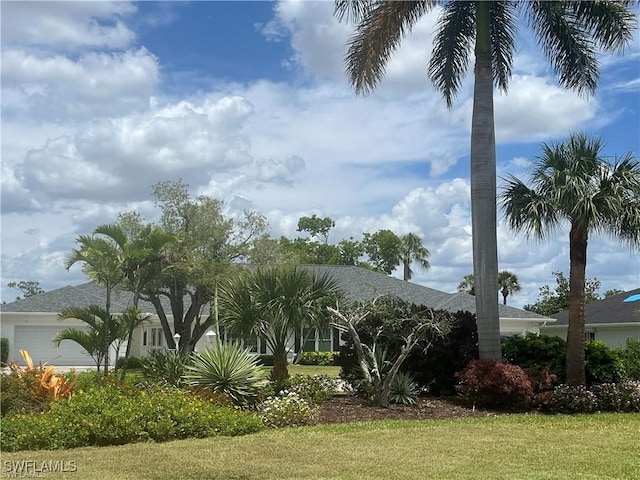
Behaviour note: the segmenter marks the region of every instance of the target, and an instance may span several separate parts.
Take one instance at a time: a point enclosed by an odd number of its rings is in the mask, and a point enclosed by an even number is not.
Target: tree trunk
[[[288,365],[286,350],[285,346],[280,346],[275,349],[273,353],[274,357],[274,366],[271,371],[270,376],[272,381],[279,381],[286,380],[289,376],[287,365]]]
[[[404,265],[404,281],[407,281],[411,279],[410,260],[405,258],[403,263]]]
[[[574,386],[585,384],[585,313],[584,309],[585,303],[585,285],[587,242],[587,232],[573,225],[570,232],[570,269],[569,280],[570,284],[569,297],[569,313],[567,337],[566,368],[567,384]]]
[[[491,63],[490,24],[490,2],[476,1],[477,25],[475,53],[476,57],[470,157],[471,161],[471,199],[473,258],[479,354],[480,359],[501,359],[500,330],[498,311],[497,284],[498,268],[497,264],[496,173],[494,116],[493,103],[493,79]]]
[[[503,304],[506,305],[507,305],[507,298],[509,294],[508,289],[504,288],[501,291],[503,298]]]

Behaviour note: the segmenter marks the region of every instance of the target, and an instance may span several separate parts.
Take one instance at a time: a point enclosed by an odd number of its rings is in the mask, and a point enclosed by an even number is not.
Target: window
[[[596,339],[596,335],[594,331],[590,332],[585,332],[585,342],[589,342],[597,340]]]
[[[303,331],[302,341],[303,351],[309,352],[314,351],[332,351],[333,344],[332,337],[332,330],[329,328],[323,328],[319,329],[313,328],[305,328]]]
[[[164,346],[164,338],[163,329],[160,327],[152,327],[144,330],[143,335],[143,346],[158,347]]]

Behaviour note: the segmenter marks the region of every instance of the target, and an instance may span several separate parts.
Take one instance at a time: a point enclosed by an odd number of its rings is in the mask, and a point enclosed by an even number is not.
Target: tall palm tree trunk
[[[492,63],[490,37],[490,2],[476,1],[477,12],[475,58],[474,96],[472,122],[470,162],[473,257],[475,285],[476,312],[478,328],[479,355],[481,359],[501,359],[501,353],[498,312],[497,285],[498,266],[497,259],[496,169]]]
[[[408,281],[411,277],[411,272],[410,265],[411,263],[409,259],[405,258],[403,261],[404,272],[403,273],[403,279],[404,281]]]
[[[584,343],[585,331],[585,284],[587,244],[587,233],[582,229],[572,225],[570,233],[570,269],[569,280],[570,284],[569,299],[569,315],[567,337],[567,348],[566,367],[567,383],[574,386],[584,384],[586,380],[585,371],[585,347]]]

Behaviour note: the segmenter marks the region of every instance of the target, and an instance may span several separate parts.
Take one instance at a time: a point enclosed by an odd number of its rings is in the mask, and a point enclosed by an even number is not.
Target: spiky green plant
[[[399,404],[412,405],[416,403],[416,400],[419,394],[419,389],[417,384],[413,381],[413,377],[408,373],[400,371],[396,375],[392,380],[389,399],[391,403]]]
[[[203,385],[209,387],[212,391],[227,394],[236,404],[243,405],[250,404],[257,397],[258,385],[264,378],[264,374],[259,364],[257,356],[251,354],[247,349],[243,349],[235,344],[218,344],[215,349],[207,349],[193,355],[191,364],[187,366],[184,378],[191,385]]]
[[[141,359],[141,368],[143,377],[147,380],[162,385],[170,385],[178,387],[184,385],[184,381],[183,377],[186,371],[186,367],[190,360],[188,356],[181,352],[173,350],[163,349],[153,351],[149,356]]]

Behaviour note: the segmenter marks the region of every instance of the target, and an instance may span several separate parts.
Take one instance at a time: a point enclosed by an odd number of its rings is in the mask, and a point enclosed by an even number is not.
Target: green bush
[[[588,385],[604,383],[617,383],[625,379],[624,366],[619,352],[611,349],[603,341],[592,341],[585,344],[586,380]]]
[[[559,337],[555,336],[539,335],[532,332],[528,332],[523,335],[515,335],[508,338],[502,343],[502,350],[503,360],[510,364],[517,365],[524,369],[532,372],[532,373],[541,371],[547,368],[550,373],[556,375],[560,382],[564,381],[565,377],[565,369],[566,341]]]
[[[281,395],[269,398],[263,402],[259,409],[259,413],[260,417],[266,426],[273,428],[288,427],[293,427],[313,424],[317,421],[318,409],[310,404],[294,392],[285,391],[281,391]]]
[[[263,366],[274,366],[274,355],[262,354],[257,356],[259,364]]]
[[[144,361],[144,357],[138,357],[134,356],[128,358],[126,364],[126,369],[141,369]],[[120,357],[116,362],[116,369],[121,369],[125,367],[125,357]]]
[[[234,344],[222,344],[213,349],[208,349],[193,355],[191,364],[186,367],[184,380],[191,385],[208,386],[212,391],[227,394],[236,404],[243,405],[252,403],[257,397],[258,385],[264,378],[264,374],[258,363],[256,356]]]
[[[3,451],[74,448],[85,446],[119,445],[139,441],[164,441],[173,439],[219,435],[238,435],[254,432],[262,428],[262,422],[256,416],[231,408],[219,407],[185,391],[172,388],[157,388],[146,390],[127,385],[117,388],[106,386],[98,386],[87,392],[78,392],[73,397],[54,403],[46,413],[18,415],[3,419],[0,447]]]
[[[314,351],[312,352],[303,352],[299,354],[297,361],[300,365],[314,365],[327,366],[338,365],[339,361],[339,352],[318,352]]]
[[[51,402],[52,398],[49,396],[44,397],[38,394],[40,381],[36,376],[32,375],[19,376],[14,372],[0,375],[0,412],[3,417],[20,413],[28,413],[44,411],[48,408]]]
[[[177,352],[174,350],[160,349],[154,351],[147,357],[141,358],[141,364],[142,374],[145,380],[159,385],[184,386],[185,384],[183,377],[186,371],[186,367],[190,361],[189,357],[181,352]]]
[[[616,384],[599,384],[588,387],[583,385],[574,387],[563,385],[558,386],[554,391],[550,406],[550,410],[555,413],[590,413],[598,411],[627,412],[640,412],[640,382],[624,382]]]
[[[491,360],[474,360],[458,375],[460,382],[459,389],[465,399],[475,406],[486,407],[500,407],[512,409],[525,409],[530,406],[533,394],[533,388],[525,372],[518,366]]]
[[[436,395],[454,395],[457,382],[455,374],[463,369],[473,360],[478,358],[476,317],[468,312],[459,312],[452,314],[448,312],[436,311],[436,315],[447,315],[451,320],[451,332],[443,338],[436,336],[421,341],[403,363],[403,370],[411,374],[418,386]],[[354,390],[361,392],[365,399],[368,395],[368,386],[362,382],[362,377],[351,339],[343,333],[345,343],[341,346],[338,363],[341,367],[340,378],[348,382]],[[387,334],[385,330],[379,338],[379,349],[386,349],[388,358],[396,358],[404,341],[402,337],[408,334],[412,326],[410,321],[402,326],[406,329],[399,331],[393,331]],[[388,317],[374,313],[363,320],[358,327],[358,332],[363,342],[368,343],[372,340],[372,334],[387,322]],[[425,308],[412,305],[412,312],[423,310]]]
[[[413,381],[413,377],[409,374],[404,372],[398,372],[391,383],[390,400],[391,403],[411,405],[415,404],[420,391],[418,385]]]
[[[629,337],[626,341],[625,347],[619,351],[619,354],[624,367],[626,378],[633,381],[640,381],[640,339]]]
[[[297,393],[303,400],[313,404],[319,404],[329,399],[338,393],[338,381],[325,375],[309,375],[299,374],[282,381],[270,381],[260,389],[260,398],[265,399],[269,397],[277,397],[284,391]]]
[[[9,339],[4,337],[0,338],[0,366],[4,366],[7,364],[9,355]]]

